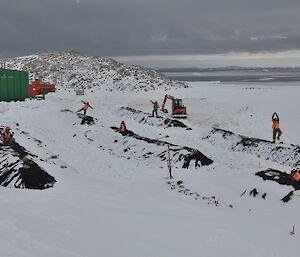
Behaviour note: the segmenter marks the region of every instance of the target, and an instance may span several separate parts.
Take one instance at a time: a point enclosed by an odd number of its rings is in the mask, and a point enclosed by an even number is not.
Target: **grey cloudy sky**
[[[77,50],[85,53],[106,56],[157,54],[214,54],[232,52],[241,52],[278,51],[300,49],[300,0],[294,0],[0,0],[0,30],[1,34],[0,47],[0,57],[17,56],[52,50]]]

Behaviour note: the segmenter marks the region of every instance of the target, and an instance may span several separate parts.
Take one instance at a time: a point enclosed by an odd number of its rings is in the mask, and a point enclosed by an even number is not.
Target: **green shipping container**
[[[29,77],[28,73],[29,72],[4,69],[0,69],[0,101],[17,101],[26,99],[29,95]]]

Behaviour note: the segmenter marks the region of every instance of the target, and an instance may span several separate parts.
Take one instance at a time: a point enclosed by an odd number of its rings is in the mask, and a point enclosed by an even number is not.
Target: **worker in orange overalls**
[[[13,142],[14,140],[13,135],[14,135],[13,131],[12,133],[10,127],[6,127],[4,131],[2,132],[1,136],[1,140],[2,140],[4,144],[9,144]]]
[[[119,131],[122,135],[126,135],[125,134],[127,130],[124,120],[122,120],[120,126]]]
[[[86,112],[88,108],[92,108],[93,110],[93,107],[88,103],[90,102],[86,102],[82,101],[83,105],[84,104],[82,108],[81,109],[77,111],[77,113],[83,110],[84,112],[84,116],[86,116]]]
[[[300,171],[297,169],[293,169],[291,172],[291,179],[294,181],[300,182]]]
[[[273,137],[273,143],[275,143],[276,139],[277,136],[277,140],[280,140],[280,135],[281,137],[282,132],[280,128],[279,118],[276,112],[274,112],[272,116],[272,121]]]

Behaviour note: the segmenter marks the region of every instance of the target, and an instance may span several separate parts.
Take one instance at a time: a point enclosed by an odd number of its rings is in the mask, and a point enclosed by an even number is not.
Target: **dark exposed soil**
[[[255,175],[262,177],[265,180],[269,180],[274,181],[281,185],[291,186],[294,187],[294,190],[289,192],[288,194],[281,199],[284,202],[288,202],[292,199],[293,193],[295,190],[299,190],[300,188],[300,182],[294,181],[291,179],[291,175],[285,172],[282,172],[278,170],[273,169],[270,169],[266,170],[255,173]]]
[[[261,171],[254,174],[264,179],[265,180],[269,180],[274,181],[282,185],[294,186],[294,189],[299,190],[300,188],[300,182],[294,181],[291,179],[291,175],[285,172],[282,172],[278,170],[273,169],[269,169],[267,170]]]
[[[81,120],[81,125],[88,124],[86,125],[91,125],[95,124],[95,122],[97,119],[91,116],[82,114],[83,113],[77,113],[71,110],[67,109],[62,109],[61,112],[66,112],[76,114]]]
[[[82,114],[77,114],[79,118],[83,119],[81,121],[81,125],[88,124],[86,125],[91,125],[95,124],[95,119],[91,116],[86,116]]]
[[[283,202],[289,202],[294,194],[293,195],[293,191],[290,191],[288,194],[281,199]]]

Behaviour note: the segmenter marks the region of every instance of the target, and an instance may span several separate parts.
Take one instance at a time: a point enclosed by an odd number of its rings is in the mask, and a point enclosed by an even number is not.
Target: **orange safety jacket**
[[[126,131],[126,126],[124,122],[121,122],[120,127],[119,131],[120,129],[120,133],[125,133]]]
[[[84,110],[87,110],[89,108],[89,104],[87,103],[85,103],[83,107]]]
[[[10,140],[12,136],[10,132],[3,132],[1,136],[2,138],[2,140],[6,141],[6,142]]]
[[[292,180],[296,181],[300,181],[300,171],[295,171],[293,172],[292,170]]]
[[[280,126],[278,121],[273,121],[272,125],[272,129],[280,129]]]

